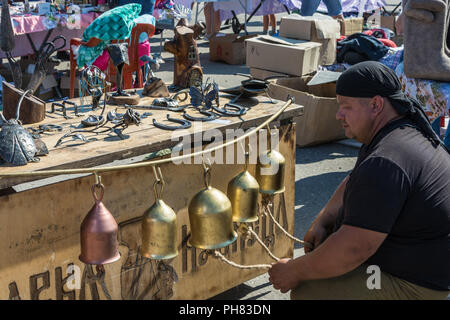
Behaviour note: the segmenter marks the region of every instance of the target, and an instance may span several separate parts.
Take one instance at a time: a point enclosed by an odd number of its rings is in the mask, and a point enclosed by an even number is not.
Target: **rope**
[[[265,215],[270,217],[271,219],[275,224],[288,238],[305,246],[313,249],[313,245],[310,243],[299,239],[293,236],[281,226],[272,214],[270,210],[270,206],[273,204],[267,199],[263,199],[263,212]]]
[[[290,98],[279,110],[260,125],[243,135],[216,147],[180,156],[150,161],[145,161],[133,164],[114,166],[97,167],[73,169],[48,170],[36,171],[24,171],[4,173],[0,173],[0,177],[36,176],[48,176],[70,174],[78,174],[107,172],[128,169],[139,168],[154,165],[159,165],[164,163],[180,161],[186,158],[199,156],[205,153],[210,153],[215,151],[221,149],[245,139],[263,128],[269,123],[273,121],[293,103],[293,98]]]
[[[214,250],[214,257],[236,268],[241,269],[270,269],[272,266],[268,264],[247,265],[241,265],[231,261],[225,258],[218,250]]]
[[[281,260],[273,254],[270,250],[259,237],[257,233],[249,226],[245,225],[241,225],[241,226],[245,226],[244,229],[246,232],[243,233],[246,235],[253,235],[257,241],[265,250],[269,255],[270,257],[276,261],[277,261]]]

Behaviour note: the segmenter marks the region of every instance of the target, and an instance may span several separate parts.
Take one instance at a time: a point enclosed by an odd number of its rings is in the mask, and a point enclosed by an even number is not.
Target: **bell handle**
[[[92,186],[92,193],[95,201],[97,202],[101,202],[103,198],[104,194],[104,185],[100,183],[101,184],[96,184]],[[100,197],[98,197],[95,191],[96,186],[97,187],[101,189],[101,192]]]
[[[162,199],[162,195],[164,187],[164,182],[160,181],[155,181],[153,185],[155,196],[156,199],[160,200]],[[157,186],[159,185],[160,186],[159,193],[157,187]]]
[[[205,187],[208,188],[210,187],[211,183],[211,163],[209,158],[206,158],[207,162],[203,161],[204,173],[204,179]]]
[[[152,166],[153,172],[155,177],[155,181],[153,186],[156,200],[157,199],[161,199],[165,183],[162,175],[160,167],[156,168],[155,166]],[[160,187],[160,189],[158,193],[157,186],[158,184]]]

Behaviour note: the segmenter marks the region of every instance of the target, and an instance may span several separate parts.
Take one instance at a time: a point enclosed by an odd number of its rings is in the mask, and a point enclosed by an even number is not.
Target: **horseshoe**
[[[206,116],[207,117],[196,117],[189,115],[185,110],[183,116],[183,117],[188,120],[193,121],[210,121],[215,120],[218,116],[212,112],[204,110],[199,109],[198,111],[202,114]]]
[[[180,126],[172,126],[159,123],[154,119],[153,120],[153,125],[158,128],[166,130],[172,130],[185,129],[190,128],[192,124],[191,123],[190,121],[181,119],[171,118],[169,114],[167,114],[167,120],[180,124]]]
[[[213,105],[212,108],[216,111],[222,114],[229,116],[240,116],[246,114],[246,109],[243,107],[237,104],[231,103],[226,103],[223,108],[219,108],[219,107]],[[238,111],[235,111],[237,112],[227,110],[227,108],[233,108]]]

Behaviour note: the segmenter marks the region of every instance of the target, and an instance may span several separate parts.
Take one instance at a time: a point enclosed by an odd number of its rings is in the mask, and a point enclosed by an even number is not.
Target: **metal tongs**
[[[28,85],[25,91],[28,90],[32,90],[31,93],[32,95],[37,90],[42,83],[45,78],[47,74],[47,63],[51,55],[55,52],[65,47],[66,45],[66,39],[62,35],[58,35],[60,36],[55,37],[52,41],[44,43],[38,53],[37,61],[36,62],[35,69]],[[59,40],[63,41],[60,46],[56,46],[55,43]]]

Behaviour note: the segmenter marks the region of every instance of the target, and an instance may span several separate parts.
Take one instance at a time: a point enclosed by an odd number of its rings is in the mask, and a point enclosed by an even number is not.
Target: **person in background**
[[[141,4],[142,8],[140,14],[141,15],[148,14],[152,15],[154,10],[156,0],[118,0],[118,6],[127,5],[125,4],[133,3],[137,3]]]
[[[220,14],[219,10],[214,11],[214,8],[213,3],[210,2],[205,4],[204,10],[206,27],[206,38],[209,38],[208,39],[214,34],[218,33],[220,30],[221,21],[220,18]],[[213,23],[214,25],[211,24]]]
[[[334,18],[340,20],[345,20],[342,11],[342,7],[341,0],[322,0],[326,6],[328,11],[328,15]],[[320,4],[321,0],[303,0],[300,12],[301,16],[312,16],[317,10]]]
[[[263,34],[268,35],[266,34],[275,35],[276,33],[276,24],[277,26],[275,14],[269,14],[263,16]],[[269,32],[269,25],[271,25],[273,31]]]

